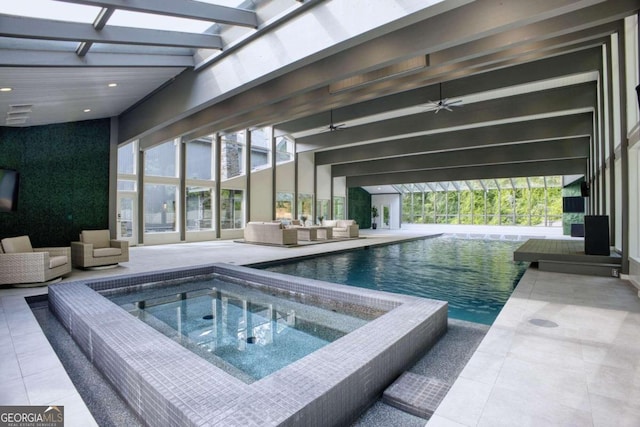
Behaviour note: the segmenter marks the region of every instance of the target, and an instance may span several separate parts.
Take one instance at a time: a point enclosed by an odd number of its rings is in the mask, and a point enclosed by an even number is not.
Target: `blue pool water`
[[[141,291],[115,293],[109,296],[111,300],[154,328],[175,340],[193,352],[231,374],[248,383],[262,378],[319,349],[352,331],[368,322],[364,314],[359,317],[279,297],[217,278],[207,278],[174,284],[156,284]]]
[[[331,282],[378,290],[449,301],[449,317],[484,324],[492,324],[527,268],[528,263],[513,262],[513,251],[521,245],[522,241],[466,239],[449,236],[423,239],[391,245],[374,247],[369,249],[322,256],[300,261],[265,267],[266,270]]]

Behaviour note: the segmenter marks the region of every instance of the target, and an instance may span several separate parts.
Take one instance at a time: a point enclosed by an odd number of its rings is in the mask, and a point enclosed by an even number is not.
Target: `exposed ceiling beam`
[[[571,115],[516,122],[484,127],[445,132],[402,139],[316,152],[314,156],[314,165],[335,164],[424,153],[457,150],[488,145],[500,145],[508,143],[545,140],[583,136],[590,136],[593,131],[593,113],[588,113]]]
[[[313,72],[304,79],[298,79],[296,73],[290,73],[286,78],[276,81],[276,73],[269,76],[270,84],[276,84],[276,96],[264,98],[252,96],[252,103],[257,109],[262,105],[255,100],[264,100],[271,104],[310,90],[316,89],[333,81],[390,65],[395,62],[441,50],[466,42],[520,26],[543,20],[558,14],[567,13],[602,2],[602,0],[541,0],[533,2],[526,0],[511,0],[507,2],[496,0],[476,1],[378,37],[373,33],[354,49],[347,48],[355,44],[338,46],[332,51],[328,50],[320,55],[309,57],[309,62],[294,64],[298,68],[308,65],[314,60]],[[203,88],[198,93],[207,93],[208,99],[203,101],[186,93],[180,93],[180,83],[160,92],[120,117],[120,136],[125,141],[170,125],[179,114],[170,107],[153,114],[154,107],[158,105],[178,105],[192,113],[207,106],[225,100],[218,84],[207,86],[207,76],[198,75],[190,84]],[[265,76],[241,83],[245,89],[259,85]],[[229,66],[222,61],[212,65],[211,73]],[[183,75],[179,79],[191,80],[195,76]],[[324,10],[321,3],[316,9],[319,14]],[[357,39],[362,40],[366,35],[361,35]],[[206,113],[209,118],[217,115]],[[283,65],[282,69],[290,68]]]
[[[468,167],[405,172],[346,177],[347,188],[380,185],[404,184],[419,182],[437,182],[457,180],[489,179],[496,178],[565,175],[584,175],[586,171],[586,159],[571,159],[567,160],[557,160],[534,162],[528,162],[494,165],[487,165]]]
[[[115,11],[115,9],[111,8],[102,8],[95,19],[93,23],[94,28],[99,31],[103,29]],[[93,43],[86,41],[81,41],[79,45],[76,50],[76,54],[79,56],[85,56],[89,51],[93,44]]]
[[[475,127],[487,122],[553,113],[557,114],[564,111],[591,111],[597,106],[597,88],[595,83],[590,82],[580,84],[495,99],[467,105],[453,112],[435,113],[426,111],[420,114],[414,114],[352,127],[329,133],[322,133],[296,139],[297,150],[301,152],[323,148],[344,146],[352,144],[400,138],[401,136],[422,133],[431,133],[435,130],[462,126]]]
[[[190,0],[99,0],[56,0],[69,3],[73,3],[108,8],[113,8],[137,12],[148,13],[207,21],[226,24],[256,28],[258,24],[257,14],[253,11]]]
[[[449,98],[456,98],[475,93],[490,91],[506,87],[522,85],[534,82],[552,79],[568,75],[586,73],[598,70],[602,63],[602,48],[591,48],[549,58],[543,59],[496,70],[489,73],[481,73],[449,81],[442,84],[444,94]],[[371,116],[394,110],[399,110],[423,104],[429,99],[438,99],[439,84],[434,84],[357,103],[352,103],[347,106],[334,109],[334,116],[341,121],[347,121],[364,116]],[[277,129],[284,133],[294,134],[308,129],[319,128],[327,124],[327,113],[323,112],[309,115],[303,118],[280,123],[276,125]],[[316,106],[319,102],[318,98],[322,94],[314,94]]]
[[[372,175],[382,173],[427,170],[510,163],[582,158],[586,159],[589,154],[589,137],[567,139],[514,144],[435,153],[423,154],[367,161],[346,163],[332,166],[331,171],[333,177],[342,176]]]
[[[104,53],[94,52],[86,56],[79,56],[73,52],[24,50],[8,49],[0,49],[1,66],[34,67],[183,67],[193,67],[194,63],[193,56],[189,55],[132,54],[122,53]]]
[[[99,31],[90,24],[48,20],[44,19],[22,17],[0,14],[0,36],[50,40],[81,41],[100,43],[169,46],[199,48],[222,49],[222,40],[218,35],[188,33],[112,26],[108,26]]]

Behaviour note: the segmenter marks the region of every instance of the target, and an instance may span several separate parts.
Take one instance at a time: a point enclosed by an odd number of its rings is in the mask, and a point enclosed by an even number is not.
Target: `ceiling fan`
[[[462,100],[456,100],[452,101],[447,98],[442,98],[442,83],[440,83],[439,86],[440,97],[438,101],[433,101],[429,100],[428,105],[429,110],[433,110],[436,114],[442,110],[453,111],[452,107],[462,107]]]
[[[344,129],[346,128],[344,123],[340,124],[334,124],[333,119],[333,110],[330,110],[330,123],[326,128],[326,130],[331,131],[335,131],[339,130]]]

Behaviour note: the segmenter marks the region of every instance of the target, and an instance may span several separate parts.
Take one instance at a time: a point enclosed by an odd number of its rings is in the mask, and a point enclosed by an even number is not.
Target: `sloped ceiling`
[[[287,70],[248,85],[225,97],[209,101],[187,111],[164,100],[175,99],[201,76],[191,67],[180,68],[181,74],[159,67],[146,81],[150,87],[168,79],[170,83],[140,104],[122,94],[119,117],[121,142],[141,138],[146,147],[175,137],[272,125],[276,134],[295,137],[298,152],[314,151],[317,165],[331,165],[333,176],[347,176],[347,186],[377,186],[416,182],[503,177],[586,174],[588,169],[607,160],[604,144],[611,140],[602,127],[603,112],[615,103],[624,111],[627,97],[635,96],[634,88],[620,87],[622,94],[615,94],[611,80],[603,80],[604,71],[617,80],[617,71],[625,65],[615,62],[626,41],[622,36],[625,25],[635,29],[639,0],[509,0],[460,1],[440,13],[362,35],[315,58],[288,66]],[[9,73],[60,73],[58,67],[31,68],[0,68],[0,78],[14,78]],[[445,98],[461,102],[461,106],[435,112],[431,102]],[[306,13],[324,16],[322,7],[335,2],[309,1]],[[79,84],[91,79],[93,71],[73,75]],[[32,77],[33,91],[40,90],[46,99],[48,88],[37,84]],[[78,99],[58,97],[60,104],[77,103]],[[341,130],[328,131],[330,123],[343,125]],[[173,119],[154,121],[148,118],[168,116]],[[140,84],[141,93],[151,91]],[[425,66],[405,66],[422,62]],[[113,115],[116,108],[104,114]]]

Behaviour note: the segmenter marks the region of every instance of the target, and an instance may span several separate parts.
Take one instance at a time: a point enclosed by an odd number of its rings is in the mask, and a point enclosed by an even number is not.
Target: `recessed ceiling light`
[[[109,82],[108,87],[116,87],[117,85],[117,83],[110,83]]]
[[[86,114],[87,113],[91,111],[92,110],[88,108],[83,110]]]
[[[0,87],[0,92],[8,92],[12,91],[12,88],[10,87],[2,87],[1,89]]]

